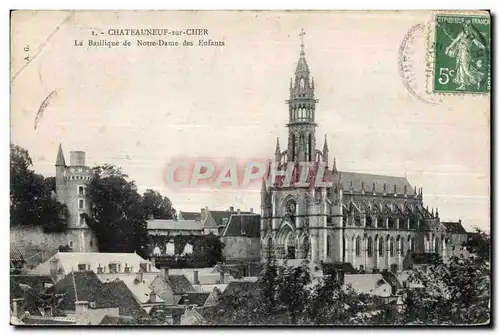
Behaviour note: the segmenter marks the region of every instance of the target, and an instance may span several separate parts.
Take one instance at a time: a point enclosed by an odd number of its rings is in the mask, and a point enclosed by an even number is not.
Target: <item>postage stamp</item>
[[[490,25],[491,21],[489,16],[453,15],[435,15],[435,35],[433,92],[456,93],[489,93],[491,79],[490,72]]]

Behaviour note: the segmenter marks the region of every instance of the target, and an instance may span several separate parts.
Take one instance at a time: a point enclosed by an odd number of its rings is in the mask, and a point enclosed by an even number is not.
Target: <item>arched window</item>
[[[305,157],[306,161],[310,161],[310,140],[311,138],[310,133],[305,140],[306,141],[304,145],[305,145]]]
[[[383,228],[385,225],[384,220],[382,216],[378,216],[380,217],[377,217],[377,228]]]
[[[392,237],[390,240],[390,257],[394,257],[395,252],[394,248],[395,250],[394,245],[394,240]]]
[[[347,242],[346,238],[343,238],[343,245],[342,258],[345,263],[346,257]]]
[[[405,256],[406,252],[405,247],[404,238],[401,238],[400,241],[400,251],[402,256]]]
[[[411,238],[410,241],[410,249],[413,254],[415,251],[415,245],[414,238]]]
[[[378,241],[379,252],[379,256],[383,256],[384,254],[384,243],[383,238],[379,238]]]
[[[296,155],[296,143],[295,134],[292,134],[291,138],[292,144],[292,161],[295,161]]]
[[[373,241],[372,237],[369,237],[368,240],[367,245],[367,249],[368,257],[373,257]]]
[[[356,239],[355,246],[355,250],[356,256],[360,256],[361,254],[361,238],[358,236]]]
[[[331,238],[328,234],[327,239],[327,244],[326,248],[327,252],[327,256],[329,257],[333,256],[331,254]]]
[[[312,135],[311,132],[308,136],[308,140],[307,147],[308,152],[307,157],[308,157],[308,161],[313,161],[312,156],[313,158],[312,147]]]

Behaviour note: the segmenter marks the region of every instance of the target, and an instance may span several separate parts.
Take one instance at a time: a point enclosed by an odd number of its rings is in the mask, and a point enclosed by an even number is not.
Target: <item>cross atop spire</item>
[[[304,36],[306,33],[303,28],[302,28],[299,34],[299,35],[301,39],[301,54],[304,54]]]

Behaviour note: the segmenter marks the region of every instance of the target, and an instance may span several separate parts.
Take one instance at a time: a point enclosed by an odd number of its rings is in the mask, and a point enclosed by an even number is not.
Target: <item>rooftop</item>
[[[165,220],[155,219],[153,220],[147,220],[147,229],[150,230],[189,230],[187,231],[200,230],[200,232],[203,228],[201,221],[187,220]]]

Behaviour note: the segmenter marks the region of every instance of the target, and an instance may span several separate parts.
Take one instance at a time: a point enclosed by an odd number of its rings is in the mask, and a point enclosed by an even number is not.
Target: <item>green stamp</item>
[[[458,15],[437,15],[435,23],[436,27],[435,40],[433,92],[468,93],[486,93],[490,91],[491,76],[490,71],[490,16]]]

